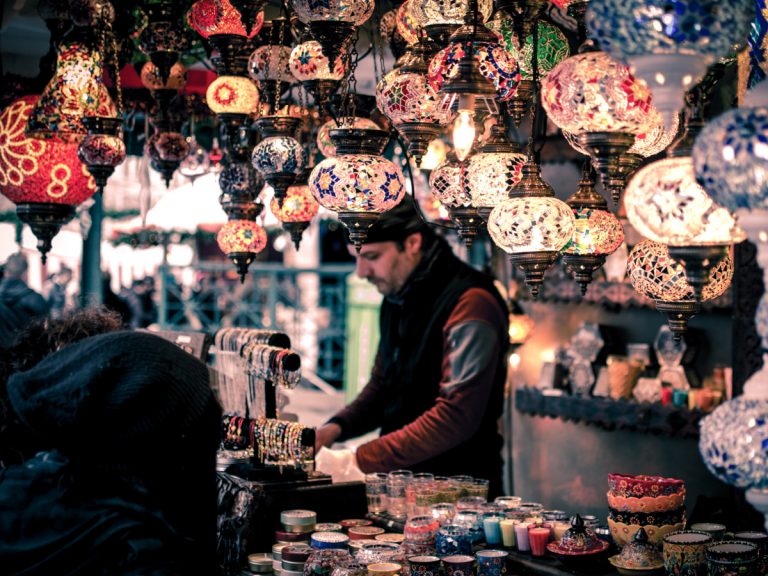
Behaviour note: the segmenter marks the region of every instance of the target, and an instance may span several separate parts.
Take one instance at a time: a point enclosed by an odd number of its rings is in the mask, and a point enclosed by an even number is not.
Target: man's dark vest
[[[497,299],[502,310],[507,308],[493,284],[491,278],[477,271],[456,258],[443,240],[439,238],[428,251],[398,297],[385,299],[381,308],[381,354],[385,386],[392,391],[385,408],[381,435],[402,428],[435,405],[442,376],[443,348],[443,328],[462,294],[471,288],[481,288],[488,291]],[[478,431],[468,440],[444,453],[409,468],[415,471],[431,472],[438,475],[469,474],[479,478],[488,478],[495,484],[500,481],[502,463],[500,453],[502,442],[497,429],[497,421],[502,411],[506,356],[500,353],[495,373],[495,379],[486,410]],[[507,335],[502,332],[499,336],[500,350],[507,351]]]

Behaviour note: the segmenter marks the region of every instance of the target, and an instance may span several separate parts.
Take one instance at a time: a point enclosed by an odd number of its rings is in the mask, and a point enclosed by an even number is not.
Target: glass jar
[[[387,511],[390,516],[397,518],[405,518],[407,515],[406,490],[413,477],[413,473],[406,470],[397,470],[389,473],[387,477]]]
[[[383,512],[387,509],[387,473],[372,473],[365,476],[365,480],[367,503],[369,513],[376,514]]]
[[[430,510],[432,517],[436,519],[441,526],[452,523],[453,519],[456,514],[456,508],[454,504],[448,503],[437,503],[430,506]]]

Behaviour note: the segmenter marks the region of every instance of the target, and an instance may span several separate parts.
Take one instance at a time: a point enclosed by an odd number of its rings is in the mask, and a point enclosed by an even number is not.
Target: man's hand
[[[342,430],[338,424],[334,423],[328,423],[317,429],[316,433],[315,454],[317,454],[322,447],[329,447],[340,437]]]

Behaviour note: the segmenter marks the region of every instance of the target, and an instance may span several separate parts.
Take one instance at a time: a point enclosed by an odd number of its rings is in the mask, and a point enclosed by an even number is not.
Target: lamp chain
[[[117,117],[122,119],[123,113],[123,101],[118,54],[117,44],[115,36],[113,32],[109,11],[109,3],[105,3],[102,8],[101,19],[103,25],[100,50],[102,56],[102,60],[105,64],[109,59],[107,56],[107,49],[109,48],[113,70],[117,102]],[[109,38],[109,46],[106,44]]]
[[[345,119],[349,122],[355,117],[356,109],[354,98],[356,91],[356,81],[355,72],[357,64],[358,53],[356,47],[359,37],[359,28],[357,28],[350,48],[347,55],[348,70],[348,74],[345,78],[342,90],[342,108],[340,116],[342,125],[345,123]]]
[[[537,133],[537,126],[541,112],[539,104],[539,83],[540,79],[539,74],[538,49],[538,32],[539,30],[538,21],[534,23],[532,31],[532,84],[531,125],[528,144],[528,157],[538,163],[540,150],[534,149],[534,144]]]
[[[369,21],[369,33],[371,41],[372,58],[374,70],[374,85],[377,86],[379,82],[380,75],[379,74],[379,62],[377,59],[377,46],[379,43],[377,38],[379,34],[375,24],[372,22],[381,22],[380,3],[375,4],[374,18]],[[382,76],[384,71],[383,64],[383,57],[381,60],[381,68]],[[382,44],[382,52],[383,50],[383,42]]]

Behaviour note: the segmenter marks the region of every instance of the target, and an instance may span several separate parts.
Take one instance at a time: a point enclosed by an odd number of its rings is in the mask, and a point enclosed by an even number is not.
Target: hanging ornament
[[[319,106],[326,106],[332,96],[338,89],[345,74],[343,54],[336,58],[334,65],[331,69],[330,61],[323,53],[320,44],[315,41],[307,41],[298,45],[292,50],[289,60],[289,66],[293,75],[315,99]]]
[[[217,234],[217,242],[220,250],[228,255],[235,265],[240,276],[241,283],[243,283],[249,267],[254,260],[257,254],[263,250],[267,242],[267,236],[265,230],[254,221],[246,220],[231,220],[224,224]]]
[[[319,210],[319,204],[313,196],[307,183],[297,183],[288,187],[286,197],[281,208],[276,198],[271,199],[270,207],[271,211],[280,222],[284,230],[288,231],[297,251],[298,251],[303,232],[308,228],[312,220],[317,214]]]
[[[94,178],[98,191],[102,193],[109,177],[114,173],[115,168],[125,160],[126,154],[126,147],[123,140],[122,127],[122,119],[105,117],[87,117],[82,120],[88,132],[78,149],[78,156],[82,163],[87,166],[88,171]]]
[[[176,3],[172,0],[162,0],[147,6],[148,23],[139,37],[139,49],[148,56],[157,69],[157,73],[162,83],[167,83],[169,79],[173,65],[179,60],[181,52],[188,48],[188,41],[180,24],[181,16]]]
[[[461,183],[462,162],[458,160],[455,153],[449,152],[444,161],[431,172],[429,179],[430,189],[434,197],[448,212],[450,218],[456,226],[459,237],[467,247],[471,247],[478,232],[478,228],[482,222],[477,209],[472,204],[472,199]]]
[[[287,192],[287,188],[294,182],[307,163],[306,152],[294,136],[302,123],[302,119],[289,116],[266,116],[256,120],[256,124],[263,138],[253,150],[252,161],[255,168],[261,172],[267,182],[274,190],[275,197],[281,206]]]

